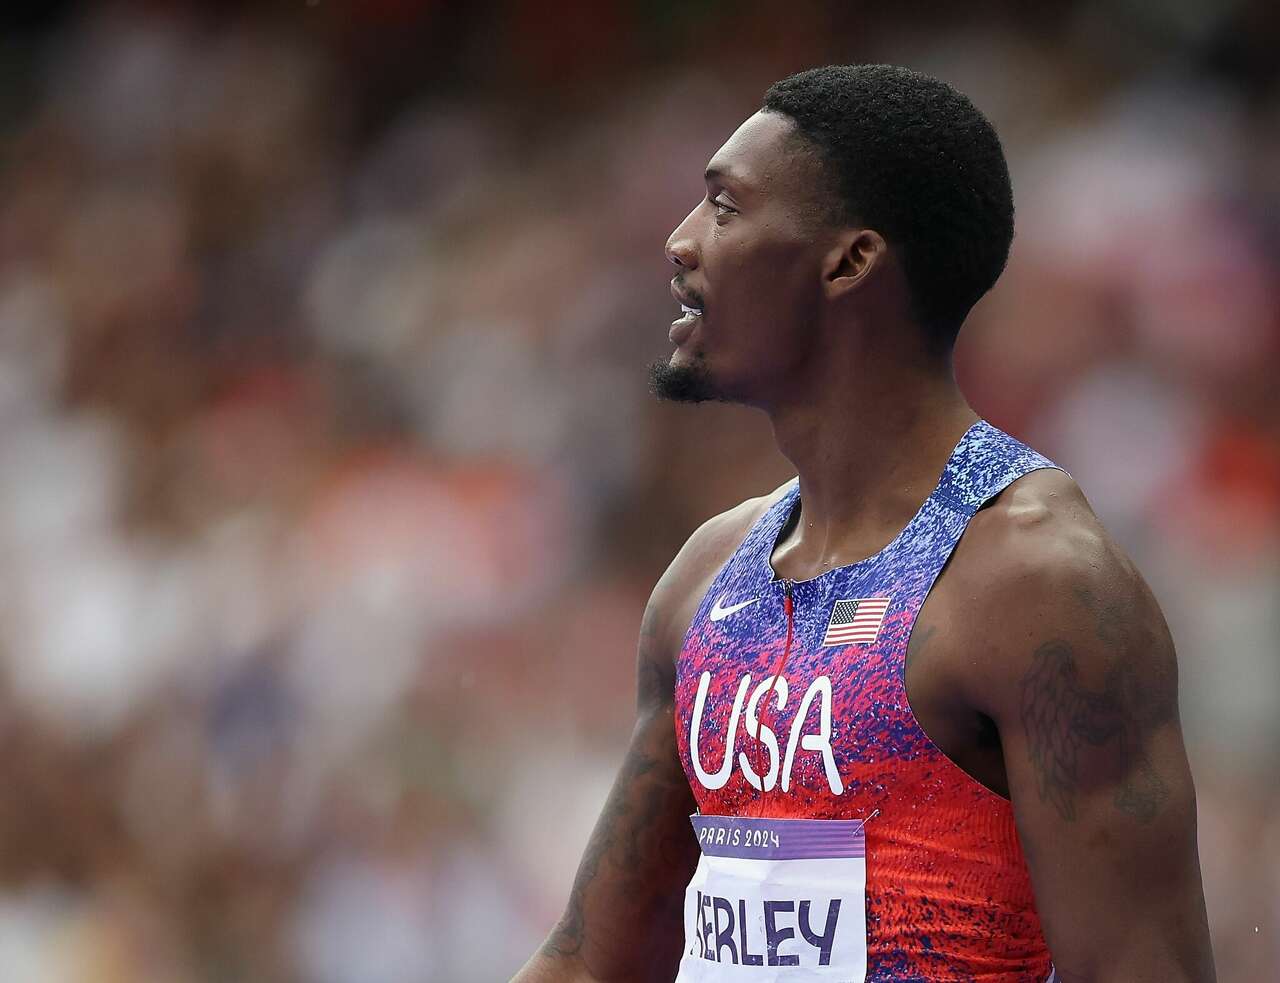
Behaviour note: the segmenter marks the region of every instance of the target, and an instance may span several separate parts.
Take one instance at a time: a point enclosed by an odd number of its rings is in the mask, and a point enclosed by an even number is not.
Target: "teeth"
[[[702,310],[682,304],[681,307],[682,313],[687,314],[691,314],[697,316],[702,316]]]

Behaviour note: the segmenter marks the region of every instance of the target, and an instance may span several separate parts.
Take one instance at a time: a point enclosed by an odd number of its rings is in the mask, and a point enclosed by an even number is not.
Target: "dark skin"
[[[915,716],[936,744],[975,779],[1011,799],[1047,941],[1063,983],[1204,983],[1214,978],[1195,838],[1195,797],[1177,714],[1177,663],[1165,621],[1145,582],[1102,527],[1075,483],[1060,471],[1038,471],[1018,480],[975,515],[919,614],[907,655],[906,685]],[[802,505],[772,555],[778,576],[801,580],[873,554],[893,539],[932,490],[952,448],[976,417],[955,386],[948,358],[930,349],[912,315],[906,282],[893,251],[874,230],[814,224],[823,209],[824,172],[785,117],[763,112],[749,119],[712,159],[706,197],[673,234],[667,252],[678,268],[674,291],[706,308],[672,355],[671,367],[696,373],[718,395],[768,412],[780,447],[798,469]],[[517,979],[521,982],[672,980],[680,957],[682,892],[698,860],[688,820],[695,804],[675,751],[673,674],[682,638],[715,574],[774,498],[748,501],[697,530],[660,581],[646,609],[638,658],[639,717],[622,770],[587,848],[563,919]]]

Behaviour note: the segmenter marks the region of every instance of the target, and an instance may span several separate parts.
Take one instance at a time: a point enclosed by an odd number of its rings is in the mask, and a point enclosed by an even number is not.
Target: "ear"
[[[828,298],[835,299],[855,289],[865,281],[887,255],[888,245],[880,234],[870,229],[849,229],[840,233],[835,244],[827,255],[823,273],[823,285]]]

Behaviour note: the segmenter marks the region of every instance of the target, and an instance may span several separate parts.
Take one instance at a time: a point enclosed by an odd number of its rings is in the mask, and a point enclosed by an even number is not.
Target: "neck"
[[[801,503],[798,523],[773,556],[779,575],[802,579],[873,554],[896,535],[931,493],[955,444],[977,418],[956,385],[949,362],[941,366],[919,359],[899,359],[894,368],[851,378],[847,371],[824,370],[825,378],[807,387],[807,397],[769,407],[777,445],[798,471]]]

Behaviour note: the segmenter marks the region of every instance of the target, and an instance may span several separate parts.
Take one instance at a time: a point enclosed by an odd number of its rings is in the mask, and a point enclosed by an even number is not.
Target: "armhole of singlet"
[[[763,548],[766,552],[765,557],[758,565],[767,569],[767,561],[772,552],[778,529],[771,534],[768,530],[775,510],[781,509],[785,512],[781,522],[786,523],[787,507],[782,504],[789,499],[798,478],[793,478],[761,497],[767,503],[759,515],[748,527],[740,540],[709,580],[706,588],[694,609],[689,622],[681,636],[680,647],[676,654],[677,672],[681,657],[709,596],[715,593],[719,584],[736,561],[752,563],[757,559],[761,546],[752,539],[768,541]],[[753,547],[745,557],[741,555],[749,543]]]
[[[943,505],[965,516],[963,525],[944,562],[932,579],[914,615],[903,646],[901,663],[896,669],[905,707],[915,725],[931,747],[962,777],[998,802],[1011,806],[1011,798],[991,788],[971,774],[940,746],[928,732],[918,716],[911,702],[906,679],[908,657],[911,641],[923,610],[936,585],[949,566],[973,516],[991,504],[1021,478],[1041,470],[1065,470],[1047,461],[1012,476],[989,495],[971,512],[950,498],[943,500]]]

